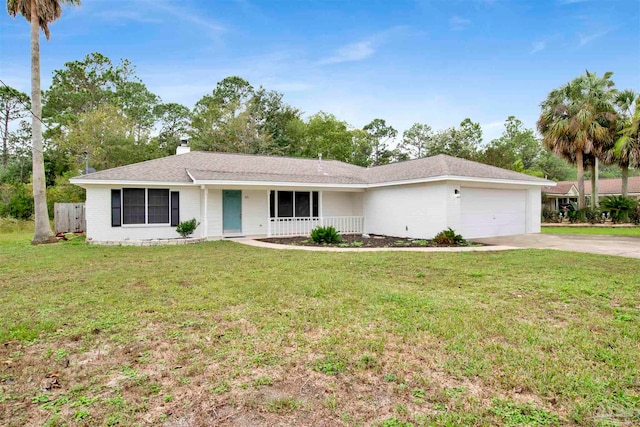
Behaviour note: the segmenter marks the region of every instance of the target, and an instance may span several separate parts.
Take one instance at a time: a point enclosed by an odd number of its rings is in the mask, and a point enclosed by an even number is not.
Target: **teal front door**
[[[223,233],[242,233],[242,194],[241,190],[223,190],[222,196],[223,200]]]

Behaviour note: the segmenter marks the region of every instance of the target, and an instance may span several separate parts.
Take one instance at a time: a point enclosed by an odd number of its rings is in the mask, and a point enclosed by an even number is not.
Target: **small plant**
[[[366,369],[374,367],[376,364],[376,360],[374,355],[369,354],[365,354],[361,356],[360,360],[360,364],[362,368]]]
[[[425,398],[426,394],[424,390],[422,389],[415,389],[412,391],[412,395],[416,398],[421,399]]]
[[[635,212],[638,205],[637,201],[631,198],[622,196],[607,196],[602,199],[600,203],[601,208],[609,212],[613,221],[617,223],[629,221],[629,214]]]
[[[89,411],[84,409],[82,410],[76,410],[75,413],[74,417],[77,423],[88,418],[90,415]]]
[[[266,409],[270,412],[277,413],[281,414],[291,412],[300,406],[300,402],[296,401],[293,397],[285,397],[283,398],[279,398],[267,401],[266,405]]]
[[[327,358],[328,359],[321,360],[316,363],[315,368],[316,371],[324,373],[328,375],[336,375],[341,372],[343,372],[345,368],[343,362]]]
[[[76,401],[72,402],[70,406],[73,407],[87,406],[87,407],[92,405],[92,404],[98,400],[98,398],[96,397],[90,398],[86,396],[82,395],[81,395],[76,398]]]
[[[316,243],[321,244],[325,243],[328,244],[341,243],[341,238],[339,234],[336,229],[332,226],[324,227],[320,226],[315,228],[311,232],[311,240]]]
[[[384,420],[381,425],[383,427],[412,427],[415,425],[411,423],[399,420],[396,418],[390,418],[385,420]]]
[[[446,411],[447,409],[446,405],[443,403],[437,402],[433,404],[434,410],[441,411]]]
[[[262,376],[255,379],[254,379],[253,383],[254,387],[264,386],[266,385],[270,386],[273,385],[273,381],[270,377]]]
[[[442,231],[437,234],[436,235],[433,240],[438,244],[445,245],[458,245],[466,243],[461,235],[455,233],[453,229],[449,228]]]
[[[104,402],[105,403],[109,405],[114,406],[120,408],[124,407],[126,403],[126,400],[121,396],[116,396],[114,397],[105,399]]]
[[[389,382],[394,382],[397,380],[397,376],[394,374],[390,373],[384,375],[384,381]]]
[[[230,388],[229,387],[226,383],[223,383],[211,388],[211,392],[214,394],[219,394],[227,392]]]
[[[43,393],[41,394],[36,396],[32,398],[32,403],[44,403],[49,401],[51,397],[52,396],[48,393]]]
[[[329,410],[333,413],[335,413],[337,408],[337,400],[335,394],[330,395],[325,401],[325,403]]]
[[[56,356],[56,361],[59,362],[64,360],[64,359],[68,357],[69,353],[67,350],[61,349],[59,349],[55,352]]]
[[[180,222],[176,229],[177,232],[184,238],[189,237],[196,229],[200,224],[194,217],[190,220]]]
[[[587,222],[593,224],[597,223],[601,221],[601,212],[598,210],[594,210],[590,208],[585,208],[581,209],[575,210],[569,212],[569,219],[571,223],[583,223]]]
[[[562,218],[562,217],[559,211],[546,208],[542,208],[542,218],[543,222],[548,223],[556,223],[561,222]]]
[[[355,241],[351,243],[351,246],[354,247],[361,247],[363,246],[363,242],[361,241]]]
[[[512,401],[505,401],[494,399],[493,403],[489,410],[490,413],[502,419],[503,425],[508,426],[558,426],[560,423],[559,417],[555,414],[551,413],[544,409],[538,409],[529,404],[518,404]]]

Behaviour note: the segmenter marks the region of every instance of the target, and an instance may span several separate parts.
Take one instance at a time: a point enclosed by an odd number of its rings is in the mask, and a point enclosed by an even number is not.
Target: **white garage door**
[[[503,190],[463,187],[461,191],[461,233],[464,238],[474,238],[498,236],[521,234],[525,233],[526,207],[526,190]]]

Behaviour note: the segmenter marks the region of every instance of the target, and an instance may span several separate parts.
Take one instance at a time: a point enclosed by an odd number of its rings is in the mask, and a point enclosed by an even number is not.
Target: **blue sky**
[[[504,0],[328,1],[184,0],[84,0],[81,8],[65,8],[62,19],[51,25],[51,41],[42,43],[42,85],[49,86],[53,70],[96,50],[117,62],[122,57],[130,60],[147,86],[165,102],[178,102],[190,107],[227,75],[240,75],[255,85],[283,92],[285,101],[310,115],[323,109],[359,128],[375,118],[382,118],[401,132],[415,122],[427,123],[437,130],[456,125],[466,117],[482,124],[486,142],[500,135],[506,116],[515,115],[531,128],[535,126],[540,104],[550,90],[589,70],[599,73],[613,70],[616,87],[640,90],[640,0],[546,0],[516,1]],[[27,21],[0,13],[0,77],[9,84],[29,93],[29,31]]]

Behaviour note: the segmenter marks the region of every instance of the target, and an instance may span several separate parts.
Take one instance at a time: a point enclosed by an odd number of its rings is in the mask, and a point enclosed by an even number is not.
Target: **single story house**
[[[554,182],[475,162],[444,155],[367,168],[332,160],[312,159],[205,152],[189,152],[188,147],[180,146],[176,155],[101,171],[73,178],[71,182],[86,189],[87,238],[95,242],[132,241],[178,237],[175,228],[178,222],[195,218],[200,224],[193,237],[211,239],[236,236],[277,236],[308,235],[317,225],[334,226],[340,233],[364,233],[413,238],[430,238],[448,227],[468,238],[540,232],[541,188]]]
[[[543,187],[542,191],[544,207],[551,210],[560,210],[562,206],[570,204],[572,202],[577,203],[578,199],[578,181],[559,181],[555,186]],[[621,178],[612,178],[608,179],[598,179],[598,198],[601,199],[606,196],[621,195],[622,182]],[[628,196],[640,200],[640,176],[628,177]],[[585,194],[589,200],[591,196],[591,182],[588,178],[585,182]]]

